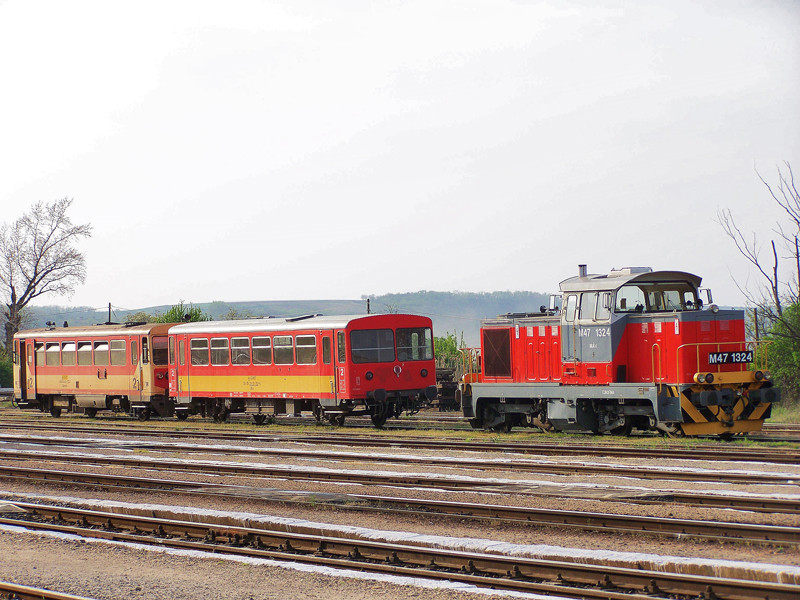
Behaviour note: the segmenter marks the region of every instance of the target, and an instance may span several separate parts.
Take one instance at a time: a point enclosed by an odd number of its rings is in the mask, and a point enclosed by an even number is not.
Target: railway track
[[[15,584],[10,582],[0,581],[0,599],[5,600],[90,600],[90,599],[69,594],[62,593],[50,590]]]
[[[579,563],[566,560],[551,560],[491,552],[465,551],[418,541],[414,544],[381,541],[345,532],[298,532],[294,526],[285,527],[233,526],[197,516],[193,521],[29,503],[15,503],[25,514],[9,513],[0,518],[0,524],[120,542],[132,542],[176,549],[197,550],[211,553],[285,561],[462,582],[484,587],[561,596],[618,600],[639,600],[659,598],[695,598],[702,596],[724,600],[796,600],[800,591],[800,585],[761,580],[724,578],[705,573],[698,575],[615,566],[596,560]]]
[[[331,434],[269,434],[239,431],[169,429],[132,427],[128,425],[105,428],[90,426],[59,425],[10,422],[4,419],[0,423],[0,429],[33,429],[39,431],[58,431],[110,435],[128,435],[141,437],[195,438],[217,440],[276,443],[295,442],[299,443],[356,446],[398,447],[419,449],[497,452],[551,456],[601,455],[605,457],[642,457],[643,452],[652,458],[715,461],[748,462],[770,462],[778,464],[800,464],[800,448],[732,448],[719,444],[709,447],[705,445],[693,448],[657,447],[637,445],[633,446],[565,443],[561,440],[548,443],[530,442],[472,441],[422,438],[406,436]]]
[[[593,464],[545,462],[500,459],[493,461],[475,459],[378,454],[373,453],[366,457],[369,462],[455,468],[475,470],[505,470],[518,472],[543,474],[604,476],[634,478],[653,480],[668,480],[706,482],[711,481],[744,484],[794,485],[800,477],[790,473],[778,473],[714,470],[701,469],[685,470],[680,468]],[[174,452],[192,452],[260,455],[349,462],[364,462],[365,456],[361,454],[325,451],[309,451],[294,449],[260,448],[225,448],[170,444],[157,447],[150,445],[146,449]],[[64,459],[74,462],[83,461],[132,467],[156,468],[167,463],[171,469],[179,468],[180,463],[173,461],[94,455],[88,459],[79,455],[53,452],[7,450],[0,450],[0,457],[13,460],[34,458],[55,461]],[[200,464],[210,472],[241,474],[259,473],[263,476],[285,476],[298,471],[297,467],[258,465],[246,466],[205,462]],[[311,477],[324,477],[325,471],[308,469],[308,473],[317,473]],[[70,440],[63,441],[55,440],[56,445],[70,445]],[[86,447],[86,443],[79,440],[77,446]],[[131,445],[128,449],[142,446]]]
[[[255,498],[286,504],[327,505],[339,509],[413,515],[423,514],[477,521],[511,522],[531,526],[549,526],[618,533],[644,533],[682,538],[697,538],[719,541],[758,543],[776,545],[800,545],[800,527],[791,527],[718,521],[680,519],[579,511],[573,511],[432,500],[358,494],[319,494],[272,490],[213,483],[100,474],[47,469],[0,466],[0,474],[7,479],[34,481],[38,483],[54,483],[105,490],[138,491],[155,491],[197,496],[227,497],[232,499]]]
[[[131,468],[165,472],[172,471],[263,478],[276,478],[295,481],[311,481],[407,488],[423,488],[456,491],[481,492],[538,496],[565,496],[565,489],[503,480],[488,481],[480,479],[428,474],[424,475],[396,473],[380,473],[326,469],[294,468],[275,466],[223,464],[212,462],[190,460],[174,461],[159,459],[108,457],[39,452],[31,455],[23,456],[7,451],[0,451],[0,455],[9,460],[22,460],[33,457],[41,461],[47,460],[54,463],[99,466],[113,465]],[[800,514],[800,502],[794,499],[747,495],[719,495],[695,492],[676,491],[662,492],[658,491],[648,492],[625,490],[613,490],[604,494],[602,500],[628,503],[651,504],[674,502],[688,505],[791,514]],[[6,472],[19,468],[2,465]]]

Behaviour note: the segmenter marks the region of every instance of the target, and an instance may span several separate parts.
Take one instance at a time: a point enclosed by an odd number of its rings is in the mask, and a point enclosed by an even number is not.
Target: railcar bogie
[[[483,321],[481,329],[480,369],[467,369],[458,392],[464,414],[473,426],[504,431],[516,426],[536,427],[550,431],[579,431],[625,435],[636,429],[688,435],[729,435],[759,430],[781,393],[770,380],[764,343],[745,340],[744,314],[742,310],[721,310],[713,305],[704,308],[699,289],[701,278],[688,273],[637,268],[614,271],[607,275],[588,275],[582,265],[579,276],[561,282],[562,308],[541,309],[539,313],[509,314]],[[475,357],[467,357],[466,366],[476,365]]]

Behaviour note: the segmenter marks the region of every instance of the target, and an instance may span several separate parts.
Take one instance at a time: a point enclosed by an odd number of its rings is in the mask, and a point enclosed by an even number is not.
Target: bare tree
[[[34,298],[47,294],[65,295],[72,292],[76,284],[84,282],[86,277],[85,256],[76,247],[76,243],[82,238],[91,236],[92,228],[89,224],[73,225],[67,214],[73,200],[67,197],[49,203],[38,202],[31,207],[30,211],[11,224],[5,224],[0,227],[0,282],[3,288],[0,293],[4,296],[5,338],[6,349],[10,350],[14,335],[20,328],[22,321],[21,311]]]

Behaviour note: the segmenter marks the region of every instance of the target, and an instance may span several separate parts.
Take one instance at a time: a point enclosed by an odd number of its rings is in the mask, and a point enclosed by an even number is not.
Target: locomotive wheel
[[[57,418],[61,416],[61,408],[53,407],[49,411],[51,415],[52,416],[56,418]]]
[[[625,424],[614,428],[610,430],[610,434],[617,436],[623,436],[627,437],[630,436],[633,428],[632,424],[627,418]]]
[[[84,412],[89,418],[93,418],[96,417],[97,413],[97,408],[86,408]]]

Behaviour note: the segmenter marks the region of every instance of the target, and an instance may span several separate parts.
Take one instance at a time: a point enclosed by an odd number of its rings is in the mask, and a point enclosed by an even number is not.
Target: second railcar
[[[235,321],[188,323],[172,327],[169,332],[170,392],[179,419],[198,414],[224,420],[232,412],[252,414],[256,423],[263,423],[269,416],[312,411],[317,418],[342,425],[347,415],[369,415],[376,426],[382,426],[388,418],[418,411],[422,400],[433,400],[436,396],[435,367],[431,319],[414,315],[389,314],[348,316],[310,316],[282,319],[255,319]]]

